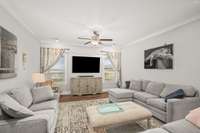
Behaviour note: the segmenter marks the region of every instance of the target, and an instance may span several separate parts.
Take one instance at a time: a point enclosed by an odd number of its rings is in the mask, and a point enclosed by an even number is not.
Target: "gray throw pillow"
[[[0,97],[0,105],[3,111],[9,116],[15,118],[23,118],[34,115],[34,112],[33,112],[27,108],[21,105],[15,100],[7,94],[1,94]]]
[[[132,80],[131,82],[130,89],[132,90],[141,91],[142,85],[142,81],[140,80]]]
[[[3,120],[7,120],[11,119],[10,116],[8,116],[2,109],[0,104],[0,121]]]
[[[142,91],[146,91],[146,89],[148,85],[151,81],[149,80],[142,80]]]
[[[146,89],[146,92],[152,94],[153,95],[160,96],[160,93],[163,91],[164,87],[164,83],[157,82],[153,82],[153,81],[149,83]]]
[[[42,86],[44,87],[36,87],[32,89],[33,103],[37,103],[53,99],[55,99],[53,91],[51,88],[52,87],[46,86]]]
[[[30,88],[26,87],[21,87],[23,88],[18,88],[10,90],[8,93],[8,94],[22,105],[26,107],[28,107],[32,104],[33,100],[32,95]]]

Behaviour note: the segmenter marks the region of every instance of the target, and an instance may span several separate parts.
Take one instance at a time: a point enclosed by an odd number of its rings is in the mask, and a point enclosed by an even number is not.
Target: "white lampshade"
[[[35,83],[45,82],[45,75],[42,73],[33,73],[32,76],[32,81]]]

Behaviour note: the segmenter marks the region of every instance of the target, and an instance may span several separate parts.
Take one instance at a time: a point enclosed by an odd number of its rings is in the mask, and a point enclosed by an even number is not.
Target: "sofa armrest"
[[[30,116],[32,117],[28,117],[23,119],[18,119],[2,120],[0,122],[0,133],[49,133],[48,122],[45,118],[39,118],[34,116]]]
[[[191,98],[187,97],[189,98],[179,99],[169,99],[167,102],[167,122],[175,121],[176,120],[182,119],[192,110],[200,106],[200,97],[189,97]]]

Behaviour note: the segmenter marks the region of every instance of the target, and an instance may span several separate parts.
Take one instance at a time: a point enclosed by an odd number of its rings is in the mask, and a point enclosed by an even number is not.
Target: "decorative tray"
[[[118,105],[114,103],[111,103],[107,104],[99,105],[97,108],[98,112],[102,114],[105,114],[117,112],[121,112],[124,110],[118,106]]]

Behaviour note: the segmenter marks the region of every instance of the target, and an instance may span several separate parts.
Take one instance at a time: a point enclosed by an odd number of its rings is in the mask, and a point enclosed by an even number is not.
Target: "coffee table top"
[[[86,109],[88,115],[89,121],[92,127],[98,127],[111,126],[116,124],[120,124],[128,122],[136,121],[138,120],[147,119],[152,117],[152,113],[147,109],[133,102],[121,102],[123,103],[118,103],[116,104],[124,110],[121,112],[115,112],[106,114],[102,114],[97,110],[98,106],[91,106]]]

